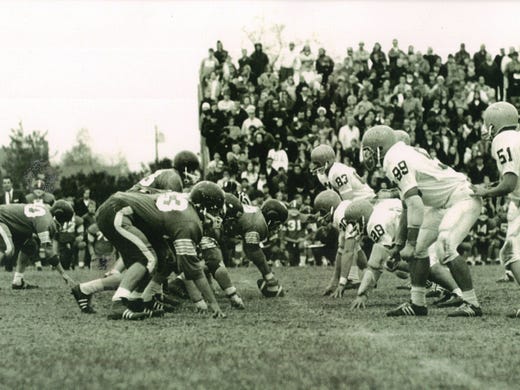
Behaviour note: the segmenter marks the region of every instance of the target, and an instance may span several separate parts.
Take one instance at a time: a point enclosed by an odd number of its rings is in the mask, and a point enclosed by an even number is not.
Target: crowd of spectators
[[[310,152],[318,144],[330,144],[336,152],[336,160],[354,167],[376,191],[390,185],[381,170],[368,174],[360,163],[360,140],[367,129],[377,124],[385,124],[408,132],[413,145],[420,146],[442,162],[466,174],[475,185],[498,180],[495,165],[489,154],[490,144],[481,141],[482,113],[489,104],[498,100],[507,100],[518,106],[520,99],[520,64],[517,51],[513,48],[492,55],[483,44],[475,54],[468,53],[463,42],[455,53],[448,55],[445,61],[430,47],[424,54],[409,45],[404,51],[395,38],[389,51],[376,42],[370,52],[361,41],[356,49],[348,47],[344,59],[335,62],[323,47],[314,52],[308,44],[298,49],[292,41],[275,56],[264,53],[262,43],[256,43],[251,54],[244,48],[239,59],[232,58],[219,40],[215,49],[210,49],[200,68],[200,127],[210,160],[206,168],[206,178],[217,183],[226,191],[236,193],[256,205],[270,196],[289,203],[297,196],[305,206],[311,204],[314,196],[323,189],[311,172]],[[490,218],[495,217],[496,202],[487,206]]]
[[[367,128],[377,124],[385,124],[408,132],[414,145],[420,146],[444,163],[466,173],[475,184],[496,180],[496,171],[489,155],[489,144],[480,141],[481,114],[491,102],[507,99],[517,105],[520,94],[520,64],[517,51],[511,47],[507,56],[504,49],[494,56],[483,44],[475,54],[467,53],[464,44],[444,61],[430,48],[423,54],[410,45],[405,51],[399,47],[399,43],[396,38],[387,52],[377,42],[369,52],[361,41],[356,49],[347,48],[346,58],[336,63],[322,47],[315,54],[307,44],[300,49],[291,43],[276,56],[267,56],[260,43],[256,43],[252,54],[243,49],[240,59],[232,59],[220,41],[202,62],[200,71],[201,103],[201,132],[205,139],[210,158],[206,175],[207,179],[217,182],[227,191],[247,194],[252,202],[259,202],[270,196],[289,202],[299,193],[307,205],[322,187],[310,173],[310,151],[318,144],[327,143],[335,149],[337,160],[356,168],[376,190],[389,185],[381,171],[368,176],[360,163],[360,140]]]

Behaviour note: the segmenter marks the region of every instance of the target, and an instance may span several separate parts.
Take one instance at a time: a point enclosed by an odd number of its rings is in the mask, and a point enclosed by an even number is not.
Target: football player
[[[453,317],[463,317],[482,316],[482,311],[474,290],[471,276],[468,266],[458,253],[456,249],[468,234],[479,216],[482,203],[481,199],[474,197],[474,193],[466,176],[439,162],[421,151],[396,140],[395,132],[388,126],[380,125],[370,128],[363,136],[362,143],[363,160],[368,169],[374,170],[382,166],[386,175],[398,187],[400,196],[406,205],[407,217],[407,237],[405,246],[400,252],[401,259],[410,262],[410,271],[412,284],[411,293],[411,303],[405,303],[386,314],[390,316],[427,316],[426,297],[426,284],[429,273],[428,249],[434,242],[438,259],[442,264],[447,264],[457,284],[461,288],[464,303],[448,316]]]
[[[300,212],[301,200],[301,195],[298,200],[294,200],[289,203],[288,215],[288,219],[282,230],[281,242],[286,244],[284,245],[288,255],[288,261],[290,266],[306,266],[306,256],[304,252],[305,227],[306,217]]]
[[[54,266],[66,282],[72,284],[73,280],[65,273],[60,263],[59,258],[52,240],[57,230],[57,225],[63,225],[72,219],[74,213],[71,205],[63,199],[55,202],[51,208],[43,204],[13,204],[0,206],[0,261],[3,256],[16,258],[16,268],[12,284],[12,288],[16,290],[37,288],[37,286],[26,283],[24,279],[24,270],[30,259],[38,256],[40,251],[40,257],[45,258],[50,265]]]
[[[340,196],[342,200],[372,199],[376,197],[374,192],[357,173],[355,169],[344,164],[335,161],[335,154],[333,148],[328,145],[322,144],[313,149],[311,153],[311,160],[314,166],[313,172],[317,175],[318,179],[322,185],[329,189],[336,191]],[[351,275],[358,284],[359,281],[359,271],[356,263],[351,260],[350,261],[352,271]],[[345,251],[344,255],[355,252],[354,247],[360,244],[354,240],[348,240],[346,244],[352,243],[352,246]]]
[[[113,195],[99,207],[97,217],[98,227],[105,237],[110,240],[121,255],[127,269],[112,299],[114,303],[113,312],[108,318],[134,320],[143,319],[150,315],[145,311],[141,299],[132,300],[131,293],[156,269],[158,261],[162,261],[168,257],[168,249],[162,237],[166,236],[175,249],[177,261],[180,269],[188,280],[192,280],[208,302],[216,318],[224,317],[205,276],[195,248],[199,243],[202,236],[202,221],[214,220],[222,210],[224,202],[224,193],[216,184],[209,182],[200,182],[192,189],[189,200],[180,193],[172,192],[151,195],[138,193],[120,192]]]
[[[362,261],[366,262],[366,257],[359,244],[359,234],[351,229],[344,221],[344,213],[347,207],[352,202],[349,200],[342,201],[338,193],[332,190],[325,190],[318,194],[314,201],[314,210],[320,214],[319,221],[320,225],[332,224],[333,228],[339,231],[334,273],[329,283],[324,292],[324,295],[330,295],[336,298],[341,298],[351,276],[351,266],[353,261]]]
[[[365,200],[352,201],[345,210],[344,215],[345,224],[352,225],[353,230],[358,231],[369,236],[374,243],[368,262],[368,267],[364,275],[357,293],[357,297],[351,308],[365,308],[369,291],[375,287],[384,269],[393,272],[400,268],[400,263],[398,253],[404,246],[404,234],[406,230],[406,217],[403,213],[403,205],[399,199],[389,199],[380,201],[375,204]],[[458,297],[461,292],[447,269],[437,262],[434,253],[429,256],[431,266],[429,280],[437,283]],[[448,299],[452,298],[450,294],[447,299],[438,301],[439,307],[448,307],[462,303],[460,299],[452,299],[448,304]]]
[[[511,270],[516,281],[520,284],[520,181],[518,177],[520,173],[520,134],[518,130],[518,111],[512,104],[505,102],[496,102],[487,107],[483,114],[484,123],[482,129],[482,137],[487,140],[492,138],[491,153],[497,164],[501,179],[498,185],[487,188],[483,186],[477,186],[473,188],[476,196],[485,198],[490,197],[504,196],[508,195],[509,199],[507,218],[507,231],[505,241],[500,251],[500,257],[506,268]],[[515,313],[508,315],[513,318],[520,318],[520,308]]]
[[[182,179],[184,187],[189,188],[199,181],[201,176],[200,171],[200,163],[198,158],[193,152],[187,151],[180,151],[174,158],[173,165],[174,169],[178,172]]]
[[[288,217],[288,211],[285,205],[278,200],[270,199],[262,204],[260,208],[254,206],[242,205],[243,212],[240,212],[238,205],[234,206],[234,211],[238,210],[234,217],[226,216],[223,224],[225,235],[229,237],[238,236],[242,238],[244,253],[248,260],[253,262],[262,275],[262,279],[257,280],[257,284],[262,294],[266,297],[278,297],[283,296],[285,292],[274,275],[264,253],[261,245],[263,241],[267,239],[270,232],[276,231],[281,225],[285,223]],[[232,199],[234,204],[236,204],[235,198],[227,197],[228,202]],[[228,211],[231,203],[226,204]]]

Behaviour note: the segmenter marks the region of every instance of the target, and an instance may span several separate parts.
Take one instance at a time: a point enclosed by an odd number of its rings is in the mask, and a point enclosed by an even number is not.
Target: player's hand
[[[396,197],[395,190],[391,189],[381,189],[377,194],[377,198],[380,199],[389,199],[394,198]]]
[[[471,187],[473,191],[473,195],[472,193],[471,196],[476,197],[483,197],[487,194],[487,190],[484,185],[472,185]]]
[[[206,303],[203,299],[200,300],[196,302],[195,303],[196,313],[201,314],[207,314],[208,312],[208,307]]]
[[[333,293],[335,289],[333,285],[329,284],[325,289],[322,295],[323,296],[329,296]]]
[[[342,298],[344,290],[345,290],[345,286],[340,284],[339,284],[335,291],[332,293],[331,297],[334,298]]]
[[[62,276],[62,277],[67,285],[72,286],[76,284],[78,284],[74,279],[67,274],[64,273]]]
[[[415,248],[413,245],[407,243],[405,246],[399,253],[401,257],[404,261],[409,261],[413,259],[414,258]]]
[[[368,299],[369,298],[365,295],[360,295],[362,296],[357,296],[355,300],[353,301],[351,305],[351,309],[365,309],[366,307],[366,303]]]
[[[218,303],[215,303],[210,305],[212,310],[212,317],[218,319],[227,317],[223,312],[219,306]]]

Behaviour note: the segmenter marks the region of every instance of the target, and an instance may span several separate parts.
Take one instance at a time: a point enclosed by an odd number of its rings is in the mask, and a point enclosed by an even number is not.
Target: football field
[[[502,271],[498,266],[472,267],[476,286],[484,311],[484,318],[446,318],[449,309],[437,309],[430,305],[430,316],[423,318],[386,318],[383,313],[408,298],[408,291],[395,289],[404,282],[388,273],[384,274],[365,311],[352,311],[349,306],[356,292],[349,290],[343,299],[335,300],[319,296],[332,272],[331,268],[276,268],[274,272],[288,291],[287,297],[270,300],[262,297],[255,284],[259,274],[254,267],[231,269],[231,275],[246,304],[246,311],[233,310],[222,293],[218,297],[228,318],[219,321],[196,313],[187,301],[174,313],[167,313],[165,317],[136,322],[108,321],[111,292],[105,292],[93,298],[97,314],[89,315],[82,314],[59,275],[51,271],[26,273],[26,281],[41,285],[39,290],[14,291],[10,289],[11,274],[1,272],[0,352],[1,356],[0,389],[350,389],[514,389],[519,387],[520,353],[520,322],[504,316],[520,305],[520,291],[514,283],[495,284]],[[102,272],[77,270],[71,273],[79,281],[88,280]]]

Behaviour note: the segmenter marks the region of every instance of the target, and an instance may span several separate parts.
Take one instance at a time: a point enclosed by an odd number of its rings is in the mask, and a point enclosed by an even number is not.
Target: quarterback
[[[518,177],[520,173],[520,134],[518,130],[518,121],[519,117],[517,109],[511,104],[506,102],[492,103],[483,113],[484,124],[482,130],[482,138],[487,139],[493,138],[491,148],[491,153],[496,162],[501,178],[499,184],[490,188],[479,186],[474,187],[475,195],[483,197],[509,196],[509,202],[507,216],[507,228],[505,241],[500,251],[500,257],[507,270],[511,271],[516,281],[520,284],[520,181]],[[520,318],[520,308],[509,317]]]

